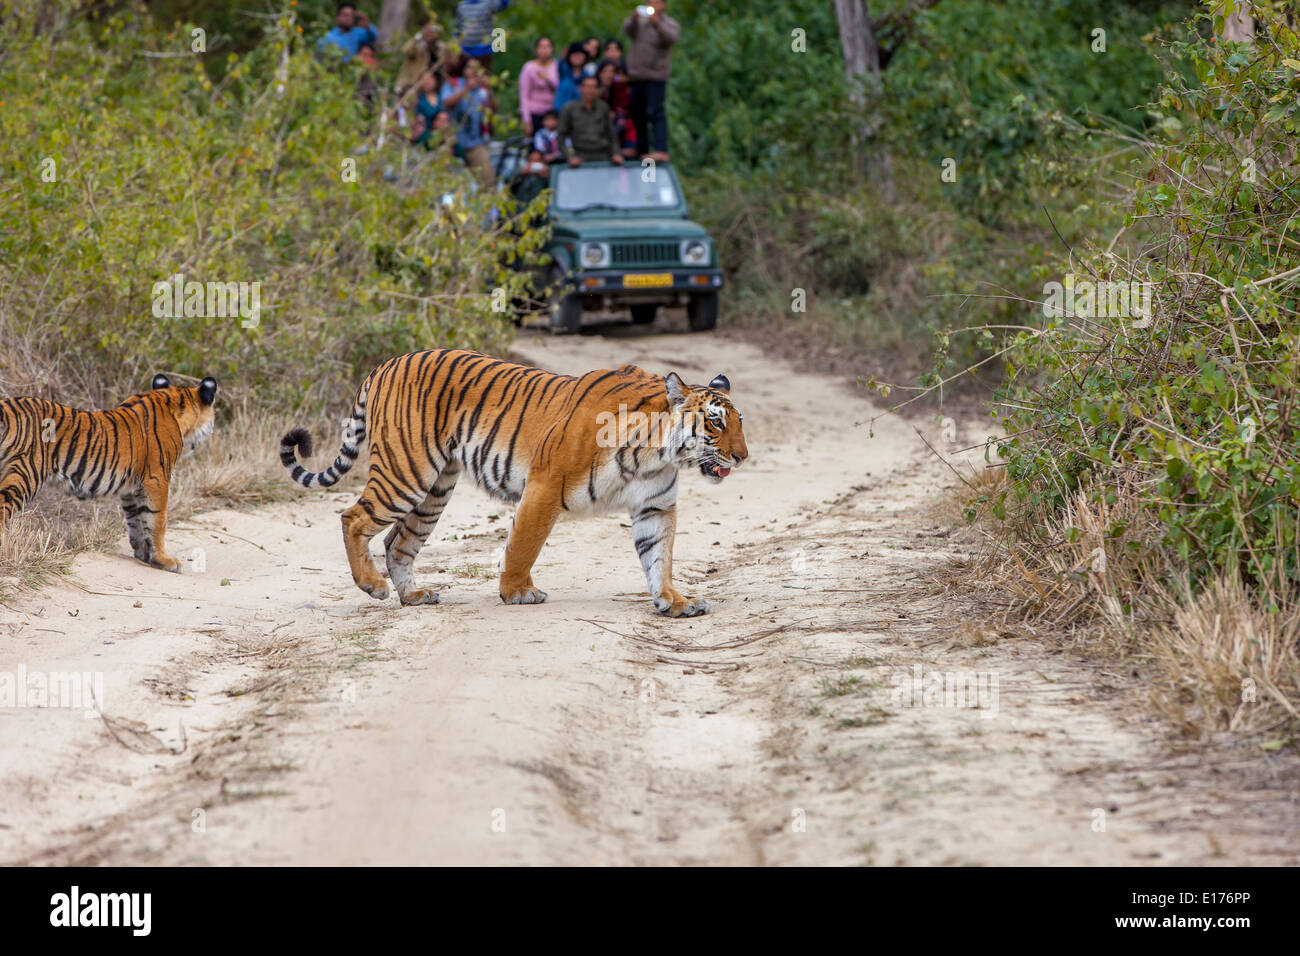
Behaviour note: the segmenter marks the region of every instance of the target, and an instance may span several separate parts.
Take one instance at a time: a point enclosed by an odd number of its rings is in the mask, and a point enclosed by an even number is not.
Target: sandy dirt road
[[[1174,756],[1120,679],[1031,642],[1007,637],[944,584],[970,546],[936,508],[955,479],[916,436],[915,423],[943,448],[939,425],[888,418],[855,428],[875,411],[862,391],[841,380],[809,376],[738,337],[625,332],[603,336],[521,338],[516,351],[538,365],[570,373],[631,362],[699,382],[725,371],[744,415],[752,462],[715,487],[693,472],[683,479],[675,562],[679,588],[711,599],[715,614],[674,622],[653,614],[624,517],[559,523],[533,572],[551,600],[540,607],[502,607],[497,597],[496,566],[509,512],[463,483],[416,564],[417,578],[444,587],[441,605],[406,609],[369,599],[350,583],[337,518],[356,493],[305,493],[292,505],[206,513],[172,526],[171,551],[192,557],[192,573],[171,576],[134,563],[126,547],[77,559],[71,579],[0,607],[0,674],[102,674],[94,707],[0,707],[0,862],[224,864],[1048,864],[1295,863],[1294,804],[1264,783],[1245,799],[1239,786],[1199,770],[1196,756]],[[925,693],[947,675],[972,693],[965,701]],[[960,439],[979,439],[975,423],[960,422]],[[336,438],[317,436],[324,458]]]

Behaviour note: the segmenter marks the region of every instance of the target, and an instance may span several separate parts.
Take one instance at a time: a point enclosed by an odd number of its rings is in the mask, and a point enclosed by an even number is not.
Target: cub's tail
[[[366,440],[367,434],[366,390],[363,388],[356,401],[351,414],[344,422],[341,447],[338,455],[330,467],[321,472],[310,472],[298,462],[296,452],[300,451],[302,458],[311,457],[313,445],[311,433],[305,428],[294,429],[284,436],[280,445],[280,458],[291,479],[304,487],[329,487],[337,483],[354,465]]]

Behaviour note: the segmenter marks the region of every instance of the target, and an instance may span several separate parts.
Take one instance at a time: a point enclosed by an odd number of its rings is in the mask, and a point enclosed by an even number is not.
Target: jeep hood
[[[699,239],[708,238],[707,229],[690,220],[659,217],[603,217],[597,218],[556,215],[552,223],[554,237],[579,238],[586,240],[653,239]]]

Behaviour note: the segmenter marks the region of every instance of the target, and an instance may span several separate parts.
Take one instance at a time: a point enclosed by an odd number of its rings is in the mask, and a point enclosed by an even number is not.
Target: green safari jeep
[[[665,164],[643,167],[633,162],[620,166],[609,163],[585,163],[578,167],[556,164],[550,171],[550,238],[548,250],[552,263],[547,285],[552,290],[548,310],[554,328],[567,332],[579,331],[585,311],[627,309],[635,323],[652,323],[660,306],[685,306],[692,331],[706,331],[715,328],[723,279],[712,240],[704,228],[689,219],[685,200],[673,168]]]

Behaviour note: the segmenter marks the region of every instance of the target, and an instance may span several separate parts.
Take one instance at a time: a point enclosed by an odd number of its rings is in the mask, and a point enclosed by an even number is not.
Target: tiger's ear
[[[730,393],[731,388],[729,380],[725,375],[720,373],[708,384],[710,388],[719,390]]]
[[[670,372],[665,378],[665,382],[670,406],[675,406],[684,401],[689,390],[681,378],[674,372]]]
[[[218,387],[215,379],[211,377],[206,377],[201,381],[198,391],[198,395],[200,402],[204,405],[211,405],[214,403]]]
[[[157,374],[152,381],[151,389],[162,389],[170,387],[170,381],[164,374]]]

